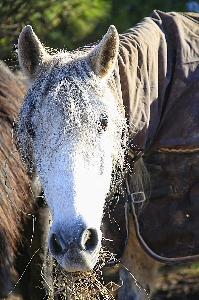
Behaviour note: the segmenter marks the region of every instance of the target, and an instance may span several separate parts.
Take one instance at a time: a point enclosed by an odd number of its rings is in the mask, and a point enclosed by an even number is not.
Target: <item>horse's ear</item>
[[[119,38],[118,33],[115,27],[116,26],[111,25],[101,41],[100,42],[88,55],[88,58],[90,62],[92,70],[94,71],[94,73],[100,77],[103,77],[109,74],[110,74],[113,69],[118,55],[119,49]]]
[[[20,34],[18,42],[18,57],[19,63],[22,69],[30,81],[33,81],[36,77],[40,71],[44,63],[48,58],[49,56],[42,45],[38,38],[35,34],[31,26],[27,25],[28,26],[25,26]]]

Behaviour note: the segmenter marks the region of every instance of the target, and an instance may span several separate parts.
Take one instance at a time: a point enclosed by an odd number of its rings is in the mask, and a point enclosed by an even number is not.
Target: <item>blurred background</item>
[[[52,48],[66,48],[70,50],[88,43],[99,40],[105,33],[110,24],[114,24],[120,33],[139,22],[144,17],[149,16],[154,9],[165,11],[179,11],[177,12],[192,11],[199,12],[199,1],[175,0],[27,0],[0,0],[0,59],[4,60],[9,65],[16,63],[16,49],[17,41],[20,31],[25,25],[30,24],[38,36],[45,45]]]

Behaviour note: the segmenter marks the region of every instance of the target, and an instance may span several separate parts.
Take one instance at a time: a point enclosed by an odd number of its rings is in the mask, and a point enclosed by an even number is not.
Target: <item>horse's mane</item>
[[[18,76],[14,75],[4,63],[0,61],[0,133],[1,131],[0,141],[1,145],[0,150],[0,286],[2,286],[6,276],[6,272],[9,273],[9,270],[12,265],[15,251],[16,251],[18,242],[22,240],[21,231],[23,227],[23,223],[31,206],[29,199],[30,190],[28,178],[21,162],[12,138],[12,128],[14,120],[17,116],[18,112],[26,87],[25,81]]]

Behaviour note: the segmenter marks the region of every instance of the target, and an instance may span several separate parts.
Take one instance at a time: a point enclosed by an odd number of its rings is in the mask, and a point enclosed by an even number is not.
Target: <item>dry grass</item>
[[[106,286],[103,281],[102,269],[106,262],[115,258],[116,256],[103,248],[100,252],[99,258],[97,263],[95,267],[92,271],[84,272],[67,272],[53,259],[49,255],[43,268],[42,273],[43,284],[47,288],[48,292],[47,300],[54,300],[55,295],[59,295],[59,299],[69,300],[98,300],[102,299],[107,300],[115,299],[112,293],[114,290],[119,288],[118,284],[112,283]],[[45,274],[48,267],[52,265],[52,273],[48,279]]]

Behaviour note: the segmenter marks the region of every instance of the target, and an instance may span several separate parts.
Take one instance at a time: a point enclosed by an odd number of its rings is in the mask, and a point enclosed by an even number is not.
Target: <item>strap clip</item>
[[[134,192],[130,194],[130,198],[132,202],[136,204],[139,203],[146,201],[146,197],[144,192]]]

